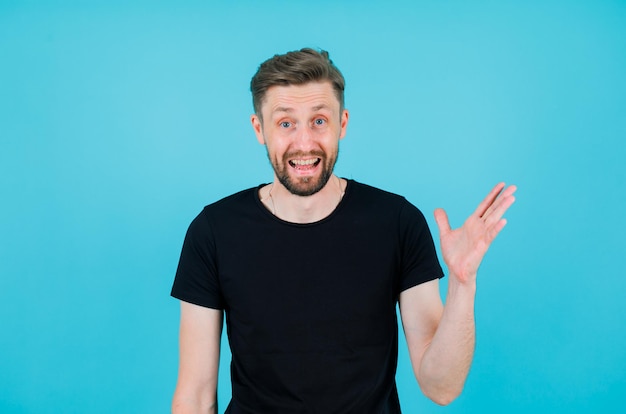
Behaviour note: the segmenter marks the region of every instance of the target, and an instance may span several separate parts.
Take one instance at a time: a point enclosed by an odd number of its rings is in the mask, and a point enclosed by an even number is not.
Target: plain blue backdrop
[[[338,174],[400,193],[424,211],[437,238],[433,208],[446,207],[454,226],[459,226],[493,184],[501,180],[519,185],[518,200],[508,215],[509,223],[481,266],[477,299],[477,349],[464,394],[450,406],[441,409],[421,395],[411,372],[405,345],[401,343],[397,380],[405,413],[532,413],[620,411],[626,392],[626,275],[624,270],[626,121],[626,1],[306,1],[220,2],[32,1],[0,0],[0,413],[166,413],[176,381],[179,303],[168,296],[187,225],[206,203],[273,178],[263,147],[257,144],[248,120],[252,109],[248,84],[259,63],[274,54],[307,46],[326,48],[347,79],[346,104],[352,115],[337,167]],[[229,399],[228,348],[224,341],[219,394],[222,409]]]

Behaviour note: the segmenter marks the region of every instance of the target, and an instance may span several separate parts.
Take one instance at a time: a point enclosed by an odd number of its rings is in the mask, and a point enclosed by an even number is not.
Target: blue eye
[[[315,119],[314,123],[319,126],[322,125],[324,125],[326,121],[324,119],[318,118],[319,119]]]
[[[285,121],[281,122],[280,121],[280,126],[283,128],[288,128],[292,126],[291,122]]]

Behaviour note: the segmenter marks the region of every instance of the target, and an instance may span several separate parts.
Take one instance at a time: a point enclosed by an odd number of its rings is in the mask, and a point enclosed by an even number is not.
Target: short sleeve
[[[401,270],[402,274],[399,287],[400,292],[415,286],[444,276],[444,274],[437,256],[432,236],[425,218],[420,210],[406,200],[400,211],[399,226],[401,249]]]
[[[191,223],[186,234],[171,293],[172,296],[183,301],[192,303],[200,306],[217,309],[224,309],[224,303],[220,288],[215,257],[215,244],[206,211],[202,211]]]

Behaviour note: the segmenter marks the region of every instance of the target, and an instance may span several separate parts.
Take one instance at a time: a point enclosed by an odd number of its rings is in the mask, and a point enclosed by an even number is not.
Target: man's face
[[[254,114],[251,119],[258,141],[266,146],[269,159],[279,182],[293,194],[301,196],[309,196],[321,190],[331,177],[338,154],[338,143],[345,135],[348,119],[348,110],[341,110],[339,102],[330,82],[313,82],[302,85],[274,86],[268,89],[261,108],[263,122]]]

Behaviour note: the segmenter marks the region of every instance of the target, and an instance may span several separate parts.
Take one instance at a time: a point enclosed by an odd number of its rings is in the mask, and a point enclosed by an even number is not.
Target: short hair
[[[250,89],[252,93],[254,111],[262,120],[261,107],[268,89],[274,86],[300,85],[312,82],[330,81],[332,85],[340,104],[340,108],[344,109],[344,95],[345,81],[342,74],[329,57],[329,53],[323,50],[317,51],[310,48],[304,48],[297,51],[291,51],[282,55],[275,55],[261,64],[252,79],[250,85]]]

